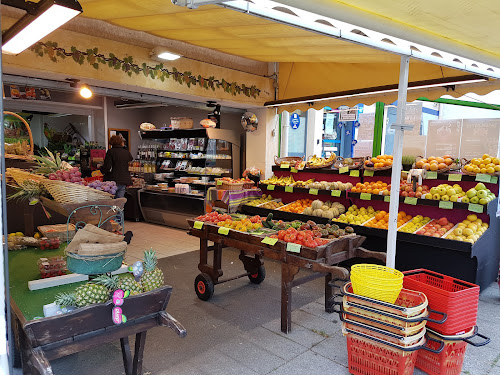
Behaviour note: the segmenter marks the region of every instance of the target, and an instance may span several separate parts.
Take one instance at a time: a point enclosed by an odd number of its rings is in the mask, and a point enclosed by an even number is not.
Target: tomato
[[[311,239],[303,242],[304,246],[306,246],[312,248],[316,248],[317,246],[316,242]]]
[[[291,227],[287,229],[286,232],[289,233],[296,233],[297,231],[295,228]]]
[[[302,241],[304,238],[304,234],[301,232],[300,231],[297,235],[297,240]]]
[[[279,240],[279,237],[278,236],[274,234],[275,235],[268,236],[271,238],[278,238]]]

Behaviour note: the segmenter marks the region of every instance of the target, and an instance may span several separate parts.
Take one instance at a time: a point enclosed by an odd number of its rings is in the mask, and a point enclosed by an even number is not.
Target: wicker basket
[[[85,256],[69,252],[66,252],[67,260],[67,267],[71,272],[81,274],[90,275],[101,274],[115,271],[121,267],[125,253],[123,250],[121,253],[97,256]]]
[[[106,199],[112,199],[114,196],[108,193],[77,184],[56,180],[51,180],[47,179],[42,182],[44,186],[56,201],[62,204],[95,201]]]
[[[171,128],[174,129],[192,129],[193,127],[193,120],[192,118],[182,117],[172,117],[170,118],[171,122]]]
[[[433,172],[441,173],[445,173],[449,171],[454,164],[451,164],[445,168],[434,171]],[[415,163],[412,166],[413,169],[415,169],[416,163],[417,162],[424,158],[421,156],[417,156],[416,159]],[[455,158],[452,159],[455,160]],[[429,169],[428,171],[430,171]]]
[[[217,178],[215,179],[217,183],[216,188],[220,190],[232,190],[230,191],[243,190],[244,188],[245,183],[230,183],[220,178]],[[222,180],[222,185],[219,185],[217,181]]]
[[[27,121],[19,115],[16,113],[8,111],[4,111],[3,114],[6,115],[10,115],[15,117],[22,121],[26,128],[28,133],[29,141],[29,146],[27,152],[27,154],[23,155],[5,154],[6,159],[7,158],[11,157],[9,158],[24,160],[32,160],[31,155],[33,155],[34,145],[34,143],[32,133],[29,125]]]
[[[31,173],[28,172],[21,169],[15,168],[7,168],[6,171],[6,176],[9,177],[13,178],[18,185],[21,185],[25,180],[29,179],[37,182],[41,182],[45,180],[47,180],[44,176]]]
[[[348,166],[350,170],[351,169],[359,169],[363,167],[364,161],[364,157],[359,157],[349,158],[353,160],[353,165],[344,165],[343,160],[345,159],[341,157],[338,157],[333,166],[333,168],[338,169],[340,169],[342,167]],[[358,162],[358,165],[355,165],[356,162]]]
[[[370,158],[372,157],[366,157],[365,161],[363,163],[363,168],[367,170],[374,171],[381,171],[385,170],[392,169],[392,164],[388,166],[380,167],[379,168],[371,167],[367,166],[365,162],[372,159]]]
[[[304,156],[302,157],[284,157],[278,158],[276,155],[274,158],[275,165],[279,166],[283,163],[288,163],[290,164],[298,162],[304,161]]]
[[[71,224],[64,224],[46,225],[38,227],[38,231],[45,237],[51,239],[58,238],[62,242],[71,241],[75,235],[76,230],[75,225],[70,223]]]
[[[330,167],[336,162],[337,158],[336,156],[335,158],[320,166],[314,166],[309,164],[309,161],[306,162],[306,168],[309,169],[317,169],[328,168]],[[308,161],[310,159],[309,157]]]
[[[251,182],[245,182],[243,185],[243,189],[252,189],[254,187],[255,183],[254,181],[249,181]]]

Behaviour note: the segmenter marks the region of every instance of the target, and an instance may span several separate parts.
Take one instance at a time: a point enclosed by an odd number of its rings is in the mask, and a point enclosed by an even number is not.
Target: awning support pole
[[[398,93],[397,114],[394,139],[393,154],[393,160],[391,180],[389,215],[389,221],[387,241],[387,259],[386,264],[388,267],[395,268],[396,248],[398,212],[399,208],[399,199],[401,172],[401,164],[403,149],[403,143],[404,131],[401,125],[404,124],[407,95],[408,82],[409,62],[409,56],[401,56]]]

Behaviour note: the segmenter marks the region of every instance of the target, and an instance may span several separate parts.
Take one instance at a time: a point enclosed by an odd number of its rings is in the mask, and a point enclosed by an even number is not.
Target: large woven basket
[[[43,176],[30,173],[21,169],[15,168],[7,168],[6,171],[6,176],[9,177],[13,178],[18,185],[21,185],[24,181],[29,179],[37,182],[41,182],[47,179]]]
[[[462,160],[462,165],[461,172],[464,174],[472,176],[476,176],[478,174],[476,173],[467,171],[464,167],[472,161],[464,158]],[[492,174],[488,173],[483,173],[492,176],[500,176],[500,172],[496,172]]]
[[[47,179],[41,182],[52,196],[54,200],[62,204],[95,201],[106,199],[112,199],[114,196],[108,193],[77,184],[63,181]]]

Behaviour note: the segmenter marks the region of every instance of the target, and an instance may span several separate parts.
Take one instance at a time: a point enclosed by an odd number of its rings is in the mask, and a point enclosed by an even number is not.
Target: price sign
[[[309,194],[314,195],[318,195],[318,189],[309,189]]]
[[[342,167],[339,169],[339,173],[341,174],[346,173],[349,171],[349,167],[345,166],[347,167]]]
[[[291,173],[298,173],[298,170],[295,168],[293,167],[290,169]]]
[[[288,169],[290,167],[289,163],[281,163],[280,168],[284,169]]]
[[[371,200],[371,194],[367,193],[361,193],[360,195],[360,199],[365,200]]]
[[[491,178],[490,182],[494,184],[497,184],[498,182],[498,176],[491,176]]]
[[[265,244],[271,245],[271,246],[275,245],[278,241],[278,238],[275,238],[265,237],[261,242]]]
[[[426,179],[437,179],[437,172],[435,171],[427,171],[427,175]]]
[[[293,193],[293,186],[285,186],[285,192],[292,193]]]
[[[351,170],[350,172],[350,176],[353,177],[359,177],[359,170]]]
[[[474,204],[470,203],[468,206],[468,210],[472,212],[479,213],[483,213],[484,209],[484,206],[479,204]]]
[[[486,174],[477,174],[475,180],[479,182],[483,182],[490,183],[491,181],[491,176]]]
[[[384,202],[390,202],[390,196],[384,196]]]
[[[223,184],[222,180],[217,180],[217,186],[221,186]]]
[[[439,208],[444,209],[453,209],[453,202],[449,201],[440,201],[439,204]]]
[[[332,190],[331,192],[331,196],[336,197],[340,197],[341,195],[341,191],[339,190]]]
[[[366,176],[373,177],[374,175],[374,171],[372,170],[364,170],[363,175]]]
[[[300,253],[301,247],[301,245],[293,243],[287,243],[287,248],[285,249],[289,252],[298,253]]]
[[[226,227],[221,227],[218,229],[218,233],[224,235],[228,235],[230,229]]]
[[[405,204],[416,205],[418,201],[418,199],[414,197],[405,197],[404,202]]]
[[[197,229],[201,230],[203,227],[203,225],[204,223],[200,221],[195,221],[193,226],[196,230]]]
[[[274,185],[270,184],[272,185],[267,185],[267,190],[272,191],[276,190],[275,189],[275,185]]]
[[[460,174],[449,174],[448,176],[448,180],[451,181],[461,181],[462,179],[462,175]]]

